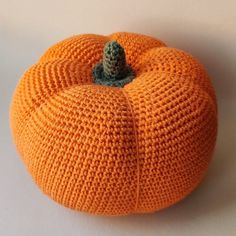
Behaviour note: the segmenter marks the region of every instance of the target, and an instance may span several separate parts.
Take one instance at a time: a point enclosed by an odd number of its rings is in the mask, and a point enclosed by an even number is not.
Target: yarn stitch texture
[[[10,118],[13,137],[18,151],[29,172],[42,191],[59,203],[76,210],[103,215],[122,215],[152,212],[165,208],[181,200],[196,188],[205,175],[214,150],[217,131],[217,108],[214,90],[204,67],[192,56],[181,50],[168,47],[160,40],[148,36],[132,33],[121,32],[106,36],[87,34],[74,36],[60,42],[49,48],[39,61],[24,73],[15,90],[10,110]],[[134,72],[135,78],[122,88],[95,84],[92,72],[95,65],[102,62],[104,45],[111,41],[116,41],[124,48],[127,62]]]

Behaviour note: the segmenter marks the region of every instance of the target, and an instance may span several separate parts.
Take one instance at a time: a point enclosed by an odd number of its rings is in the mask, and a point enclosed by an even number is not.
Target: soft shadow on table
[[[139,228],[145,228],[170,227],[177,224],[181,225],[187,222],[190,222],[197,218],[203,218],[213,214],[218,214],[236,205],[236,174],[235,170],[236,164],[236,160],[235,156],[236,150],[235,140],[236,128],[235,126],[236,114],[232,107],[236,106],[235,98],[230,99],[233,94],[235,86],[233,85],[236,74],[232,63],[232,52],[227,46],[227,42],[214,31],[214,29],[209,30],[207,34],[201,34],[201,28],[208,26],[192,24],[193,31],[189,32],[185,30],[184,22],[180,23],[178,29],[175,22],[168,22],[166,23],[154,21],[153,25],[151,22],[135,23],[126,30],[129,31],[134,31],[155,36],[165,41],[173,47],[180,48],[191,53],[203,63],[211,77],[217,92],[218,105],[219,111],[219,126],[217,143],[215,153],[207,175],[203,182],[195,191],[182,201],[174,206],[156,213],[148,215],[135,215],[131,216],[114,218],[102,217],[95,217],[94,221],[98,221],[103,224],[110,224],[116,227]]]

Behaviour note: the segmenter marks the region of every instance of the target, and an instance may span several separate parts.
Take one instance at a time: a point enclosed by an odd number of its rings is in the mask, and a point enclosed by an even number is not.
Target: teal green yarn
[[[123,79],[122,77],[119,79],[112,77],[107,77],[105,76],[103,64],[101,63],[102,64],[98,64],[94,67],[93,72],[94,81],[96,84],[110,86],[119,87],[123,87],[134,79],[134,75],[132,70],[131,68],[127,66],[125,76]]]
[[[106,43],[103,53],[103,62],[96,65],[93,69],[93,75],[95,84],[110,86],[120,87],[124,87],[124,85],[130,82],[134,79],[134,73],[130,66],[127,65],[126,62],[125,52],[121,45],[119,44],[115,41],[111,41],[111,42]]]

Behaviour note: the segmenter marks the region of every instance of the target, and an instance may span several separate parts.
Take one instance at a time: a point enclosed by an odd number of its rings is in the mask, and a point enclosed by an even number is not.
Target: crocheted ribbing
[[[90,34],[74,36],[56,44],[47,50],[37,63],[25,72],[16,88],[12,101],[10,114],[12,133],[19,153],[33,178],[43,191],[56,201],[70,208],[95,214],[110,215],[122,215],[137,213],[153,212],[172,205],[187,196],[200,182],[205,174],[212,156],[215,144],[217,131],[217,110],[215,93],[204,67],[192,56],[181,50],[168,47],[158,39],[138,34],[122,32],[106,36]],[[121,87],[108,86],[96,84],[92,72],[97,64],[102,63],[104,46],[111,41],[119,43],[125,51],[127,63],[135,74],[133,80]]]

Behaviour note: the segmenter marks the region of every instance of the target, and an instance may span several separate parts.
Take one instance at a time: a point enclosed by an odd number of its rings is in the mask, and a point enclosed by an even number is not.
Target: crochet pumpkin
[[[153,212],[169,206],[182,199],[197,186],[205,174],[214,149],[217,130],[217,111],[216,100],[213,88],[206,72],[202,65],[190,55],[180,50],[168,47],[158,39],[139,34],[122,32],[106,36],[88,34],[71,37],[49,48],[36,64],[24,73],[16,89],[12,102],[10,116],[13,136],[19,153],[33,178],[43,191],[56,201],[70,208],[95,214],[110,215],[122,215],[137,213]]]

